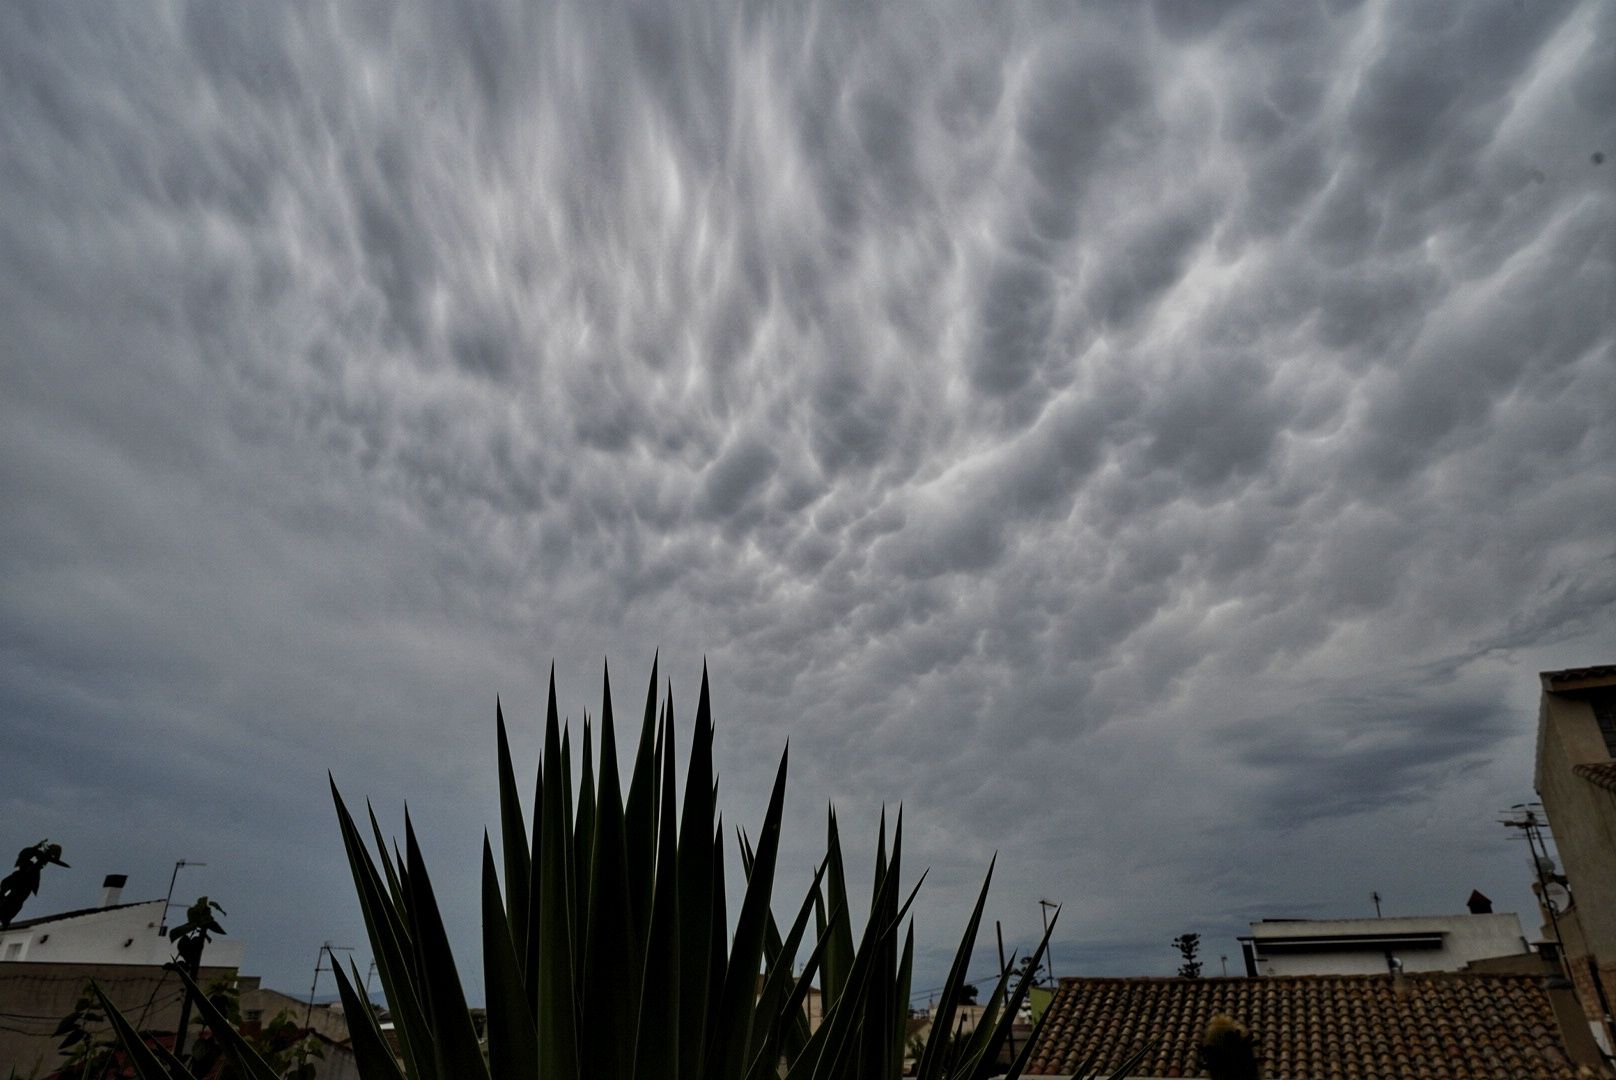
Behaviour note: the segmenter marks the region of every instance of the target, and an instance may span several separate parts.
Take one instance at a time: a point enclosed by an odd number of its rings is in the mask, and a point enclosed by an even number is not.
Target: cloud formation
[[[551,657],[571,716],[598,701],[598,663],[608,653],[629,693],[659,647],[678,702],[691,704],[703,655],[713,671],[727,821],[756,818],[775,754],[793,740],[794,857],[807,864],[827,799],[857,823],[902,800],[915,861],[933,866],[921,930],[943,948],[993,849],[1001,852],[996,914],[1024,941],[1043,895],[1068,902],[1056,959],[1129,974],[1170,971],[1176,932],[1222,935],[1260,915],[1360,912],[1375,887],[1400,911],[1454,910],[1473,885],[1526,912],[1525,863],[1491,824],[1492,811],[1529,795],[1536,669],[1606,661],[1616,625],[1616,173],[1616,11],[1604,3],[1085,5],[1070,9],[808,3],[155,4],[142,11],[24,2],[0,10],[0,366],[0,642],[0,828],[17,847],[47,834],[150,894],[175,858],[200,859],[269,981],[295,985],[321,939],[360,935],[321,787],[324,768],[393,815],[408,796],[443,875],[475,868],[467,849],[490,814],[491,701],[536,719]],[[476,916],[468,885],[443,887],[461,930]],[[93,902],[93,869],[49,899]]]

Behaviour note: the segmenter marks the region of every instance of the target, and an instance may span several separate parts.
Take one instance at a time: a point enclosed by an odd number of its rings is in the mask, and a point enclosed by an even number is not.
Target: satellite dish
[[[1557,912],[1565,912],[1571,905],[1571,895],[1569,890],[1565,885],[1555,881],[1550,881],[1544,890],[1544,895],[1547,902]]]

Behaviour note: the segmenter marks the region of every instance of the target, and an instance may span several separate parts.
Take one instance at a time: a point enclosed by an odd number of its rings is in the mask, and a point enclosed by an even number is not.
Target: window
[[[5,960],[19,960],[23,946],[21,942],[13,942],[6,946]]]
[[[1616,759],[1616,692],[1606,691],[1592,696],[1591,704],[1609,755]]]

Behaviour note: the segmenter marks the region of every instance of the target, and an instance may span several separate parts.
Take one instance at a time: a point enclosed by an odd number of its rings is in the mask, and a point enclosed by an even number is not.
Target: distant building
[[[1229,1016],[1250,1030],[1267,1080],[1567,1080],[1594,1075],[1601,1066],[1599,1053],[1569,989],[1558,989],[1543,975],[1443,973],[1254,978],[1063,978],[1047,1011],[1025,1075],[1070,1077],[1083,1065],[1103,1077],[1123,1066],[1137,1052],[1143,1055],[1124,1075],[1137,1078],[1206,1076],[1198,1057],[1198,1046],[1213,1016]]]
[[[1616,665],[1543,672],[1534,786],[1542,802],[1564,870],[1564,881],[1549,880],[1549,892],[1562,892],[1556,915],[1562,953],[1586,1014],[1611,1051],[1614,1037],[1612,1013],[1616,1000]]]
[[[1269,919],[1251,923],[1251,934],[1239,937],[1248,976],[1384,974],[1396,968],[1406,972],[1458,972],[1479,960],[1530,954],[1530,948],[1514,913],[1476,913],[1459,915],[1325,920],[1303,919]]]
[[[239,999],[242,1031],[255,1034],[282,1014],[286,1014],[299,1028],[307,1028],[333,1043],[345,1043],[349,1041],[347,1019],[341,1010],[329,1004],[315,1004],[311,1006],[305,1001],[279,991],[258,986],[243,987]]]

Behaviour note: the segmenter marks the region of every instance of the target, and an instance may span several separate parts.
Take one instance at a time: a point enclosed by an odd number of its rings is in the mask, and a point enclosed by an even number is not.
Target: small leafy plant
[[[359,969],[335,971],[358,1069],[364,1080],[628,1080],[639,1077],[673,1080],[885,1080],[903,1075],[914,936],[906,917],[919,885],[901,891],[902,814],[889,835],[882,813],[869,914],[855,934],[836,815],[829,816],[826,854],[788,926],[778,925],[772,908],[789,757],[783,752],[757,837],[738,831],[734,841],[747,881],[731,926],[724,888],[726,833],[717,811],[708,684],[704,671],[681,801],[675,783],[675,715],[671,692],[659,701],[657,667],[653,663],[632,767],[621,776],[609,674],[604,680],[598,727],[585,716],[575,782],[571,730],[559,720],[552,670],[541,760],[534,783],[531,818],[523,813],[501,706],[496,705],[500,858],[485,831],[482,858],[482,915],[486,1042],[476,1032],[411,820],[406,812],[403,849],[388,844],[367,806],[368,841],[332,781],[339,826],[399,1046],[396,1059],[369,1004],[357,991]],[[1021,976],[999,978],[973,1033],[950,1039],[992,876],[991,865],[949,971],[929,1038],[919,1049],[915,1075],[930,1080],[978,1080],[1020,1076],[1038,1038],[1036,1027],[1007,1068],[999,1059],[1048,941],[1047,932]],[[242,1074],[257,1080],[280,1080],[182,970],[202,1019]],[[186,1080],[192,1073],[144,1042],[102,995],[101,1000],[142,1080]],[[816,1028],[804,1006],[817,981],[823,1012]],[[793,974],[812,920],[815,933],[800,974]]]

